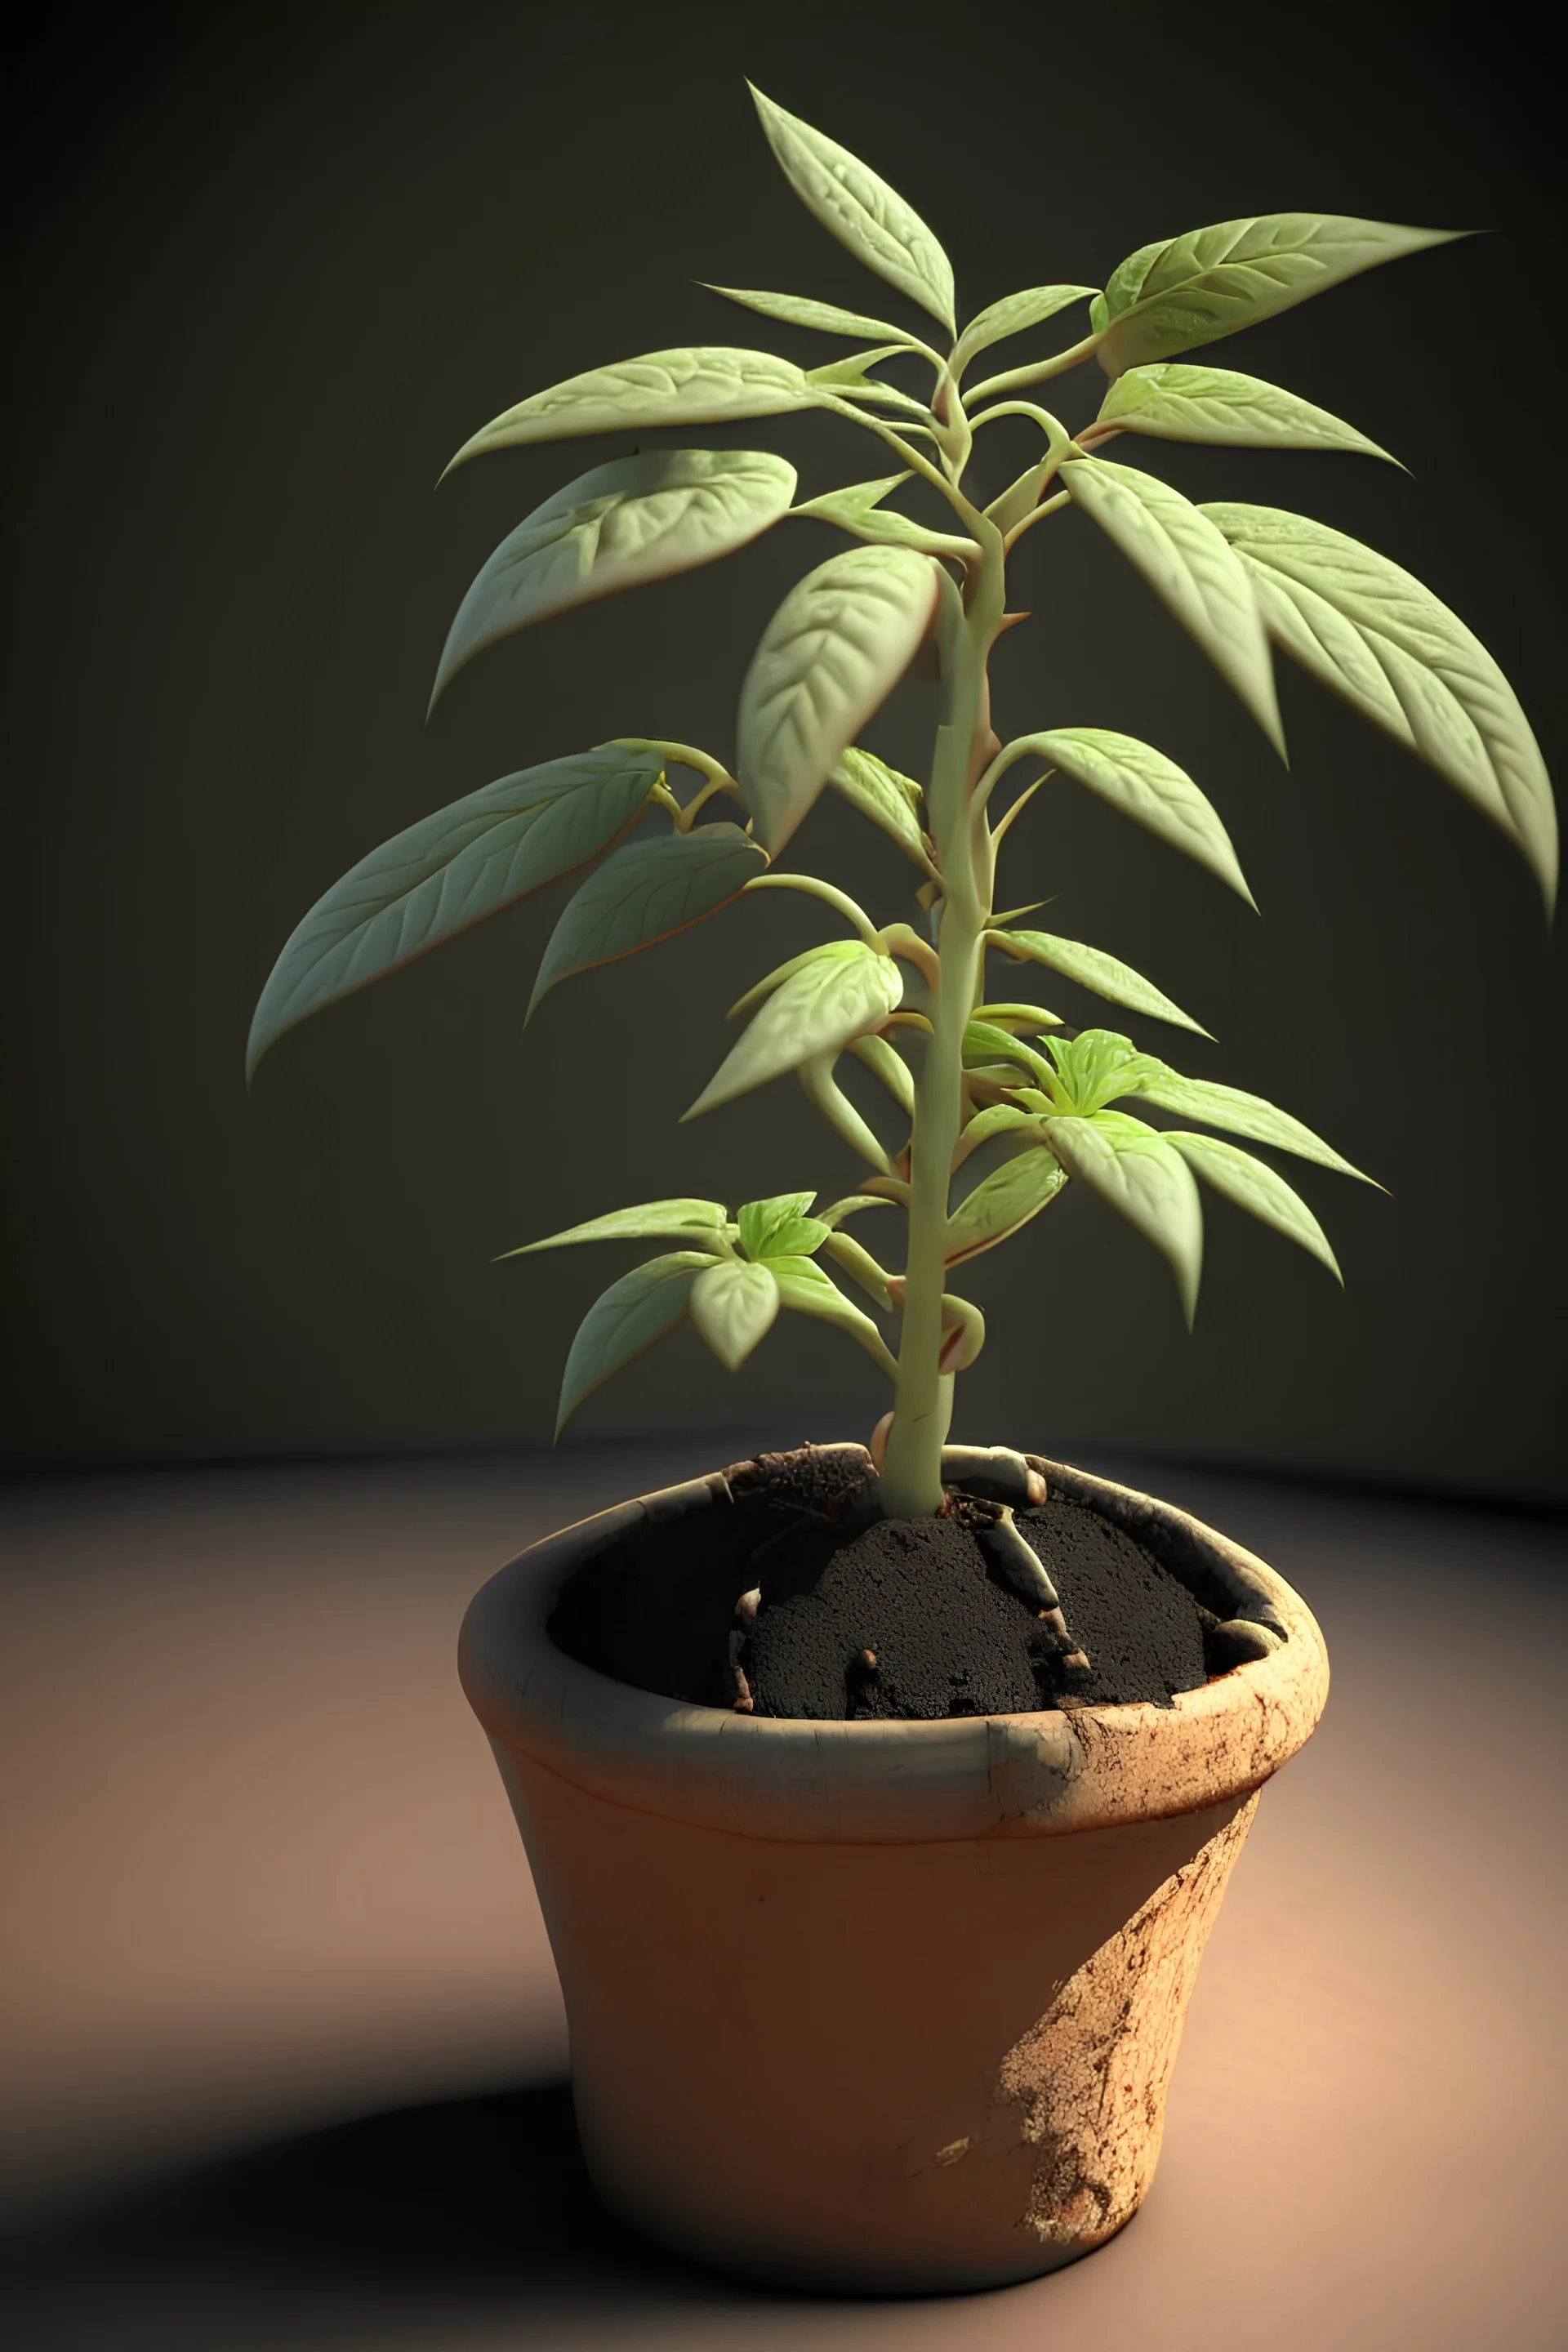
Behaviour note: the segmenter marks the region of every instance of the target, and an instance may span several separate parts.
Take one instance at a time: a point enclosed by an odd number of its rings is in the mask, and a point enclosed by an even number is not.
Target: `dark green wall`
[[[1560,267],[1543,87],[1495,15],[1405,32],[1357,10],[1318,48],[1285,11],[1261,34],[1237,11],[1069,13],[1029,5],[946,10],[903,6],[223,9],[33,52],[16,141],[6,784],[12,1455],[31,1464],[540,1435],[574,1319],[625,1253],[492,1266],[493,1254],[568,1220],[654,1193],[845,1187],[854,1165],[785,1083],[688,1129],[674,1123],[723,1050],[722,1010],[745,983],[824,928],[782,895],[558,991],[524,1037],[521,1012],[557,898],[505,918],[285,1040],[246,1097],[240,1063],[250,1007],[283,938],[320,890],[379,838],[495,775],[621,732],[672,733],[730,754],[737,685],[757,632],[793,576],[833,549],[826,526],[791,524],[724,565],[548,624],[476,663],[426,730],[422,711],[448,617],[477,565],[523,511],[617,441],[507,454],[431,487],[457,443],[504,404],[579,367],[670,343],[752,337],[698,278],[889,304],[789,196],[752,119],[742,73],[867,154],[945,235],[970,310],[1018,284],[1102,277],[1134,245],[1214,219],[1297,205],[1499,231],[1365,278],[1216,353],[1347,415],[1409,464],[1170,449],[1146,460],[1190,493],[1302,506],[1408,564],[1462,611],[1502,662],[1562,764],[1561,469],[1544,337]],[[1149,1029],[1177,1062],[1282,1100],[1386,1181],[1391,1199],[1309,1171],[1301,1181],[1342,1253],[1347,1296],[1300,1255],[1216,1205],[1194,1339],[1152,1254],[1080,1198],[973,1272],[994,1335],[960,1409],[963,1434],[1055,1445],[1089,1439],[1540,1495],[1563,1486],[1552,1374],[1563,1325],[1563,988],[1522,863],[1437,782],[1292,672],[1282,678],[1292,772],[1085,520],[1067,516],[1026,544],[1016,596],[1038,615],[998,656],[999,727],[1105,723],[1152,737],[1192,768],[1231,824],[1266,919],[1082,796],[1048,793],[1015,838],[1008,897],[1057,895],[1055,925],[1125,955],[1210,1023],[1220,1048]],[[831,1333],[777,1333],[733,1388],[688,1334],[647,1359],[584,1414],[588,1428],[739,1412],[794,1437],[864,1430],[882,1409],[876,1374]],[[798,849],[891,917],[907,869],[837,806],[813,816]],[[785,451],[813,491],[883,467],[830,419],[784,420],[717,436]],[[918,767],[933,720],[931,688],[908,686],[873,731],[888,756]],[[1047,998],[1083,1022],[1104,1017],[1064,983]],[[998,484],[1025,460],[995,436]]]

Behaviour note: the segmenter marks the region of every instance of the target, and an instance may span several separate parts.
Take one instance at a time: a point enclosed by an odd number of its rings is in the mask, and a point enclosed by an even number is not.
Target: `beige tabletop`
[[[835,2346],[984,2352],[1051,2347],[1546,2352],[1565,2341],[1563,1818],[1568,1744],[1562,1530],[1539,1523],[1171,1473],[1140,1478],[1259,1551],[1300,1588],[1325,1626],[1336,1681],[1321,1732],[1268,1790],[1200,1975],[1154,2190],[1128,2231],[1089,2260],[1044,2281],[981,2297],[852,2303],[758,2294],[663,2258],[603,2216],[584,2179],[573,2136],[559,1991],[510,1812],[451,1663],[461,1609],[487,1572],[536,1535],[624,1494],[711,1465],[700,1448],[514,1463],[174,1474],[14,1489],[0,1507],[0,2200],[5,2229],[0,2324],[22,2352],[295,2352]]]

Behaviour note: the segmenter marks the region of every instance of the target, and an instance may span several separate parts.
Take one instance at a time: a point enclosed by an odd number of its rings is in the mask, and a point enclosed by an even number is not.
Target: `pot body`
[[[1265,1779],[1311,1731],[1328,1686],[1322,1640],[1302,1603],[1259,1562],[1169,1507],[1052,1465],[1046,1475],[1131,1526],[1225,1614],[1251,1613],[1287,1636],[1274,1653],[1161,1708],[1133,1706],[921,1724],[795,1724],[696,1708],[610,1682],[555,1651],[543,1629],[564,1577],[637,1514],[714,1507],[719,1480],[644,1499],[539,1545],[484,1589],[464,1629],[463,1679],[493,1747],[526,1845],[566,1998],[579,2129],[605,2200],[649,2234],[711,2263],[789,2284],[879,2293],[973,2289],[1036,2275],[1093,2250],[1132,2216],[1153,2175],[1170,2079],[1196,1969]]]

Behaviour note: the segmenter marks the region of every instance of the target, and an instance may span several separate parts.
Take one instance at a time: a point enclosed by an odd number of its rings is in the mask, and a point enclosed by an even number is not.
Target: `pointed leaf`
[[[1207,798],[1178,765],[1163,753],[1135,739],[1110,730],[1086,728],[1049,730],[1008,746],[1008,751],[1046,760],[1150,832],[1198,862],[1254,905],[1226,830]]]
[[[1193,364],[1154,364],[1130,371],[1111,383],[1097,421],[1156,437],[1197,443],[1336,450],[1368,454],[1394,462],[1387,452],[1349,425],[1292,394],[1249,375]]]
[[[834,940],[805,951],[789,960],[756,984],[731,1007],[726,1018],[734,1019],[750,1011],[776,988],[813,963],[839,961],[852,957],[862,949],[864,943],[858,940]]]
[[[807,1097],[851,1150],[881,1174],[891,1174],[892,1161],[870,1126],[836,1082],[837,1048],[808,1055],[799,1066],[795,1073]]]
[[[1313,1255],[1342,1283],[1340,1268],[1321,1227],[1307,1205],[1272,1168],[1235,1146],[1205,1135],[1167,1132],[1164,1139],[1179,1151],[1199,1176],[1252,1216],[1279,1231]]]
[[[792,509],[794,515],[827,520],[869,544],[906,546],[936,556],[951,555],[965,561],[979,555],[977,544],[967,538],[934,530],[895,510],[884,508],[880,502],[898,486],[911,478],[907,471],[880,480],[853,485],[799,504]]]
[[[1142,1078],[1134,1090],[1143,1099],[1167,1110],[1281,1150],[1365,1181],[1373,1182],[1298,1119],[1260,1097],[1215,1082],[1193,1080],[1163,1068],[1157,1076]]]
[[[1202,509],[1238,553],[1254,582],[1268,632],[1314,676],[1427,763],[1515,841],[1535,875],[1550,911],[1554,898],[1558,859],[1557,823],[1549,777],[1536,740],[1507,678],[1473,634],[1414,576],[1363,544],[1316,522],[1272,509],[1219,503]]]
[[[783,414],[821,404],[802,370],[775,354],[731,347],[692,347],[665,351],[585,372],[535,394],[502,413],[463,445],[446,470],[491,449],[611,431],[623,432]]]
[[[888,1274],[864,1247],[848,1234],[830,1230],[826,1236],[824,1246],[827,1255],[864,1290],[884,1307],[891,1303]]]
[[[1202,1213],[1195,1181],[1183,1156],[1152,1129],[1131,1133],[1140,1124],[1130,1120],[1113,1125],[1079,1117],[1057,1117],[1048,1123],[1049,1147],[1070,1174],[1082,1180],[1158,1248],[1172,1265],[1187,1323],[1193,1321],[1201,1274],[1203,1237]]]
[[[830,961],[814,961],[784,982],[763,1003],[705,1089],[684,1117],[690,1118],[815,1057],[840,1050],[852,1037],[879,1026],[902,998],[902,975],[895,960],[856,942],[856,954]]]
[[[932,424],[934,420],[929,407],[897,386],[872,376],[868,370],[890,358],[908,356],[907,344],[887,344],[829,362],[808,371],[807,383],[841,396],[894,406]]]
[[[753,540],[787,510],[797,481],[794,467],[765,452],[658,450],[594,468],[547,500],[501,542],[471,585],[451,626],[432,695],[432,707],[453,674],[482,647],[551,614],[710,562]]]
[[[857,339],[896,341],[908,348],[918,348],[917,340],[897,326],[814,299],[771,292],[718,287],[703,282],[706,289],[753,311],[801,328]]]
[[[651,835],[629,843],[604,862],[567,905],[546,948],[530,1003],[530,1014],[544,994],[563,977],[628,954],[697,923],[739,896],[752,875],[765,866],[765,856],[738,826],[717,822],[681,835]]]
[[[907,1117],[913,1118],[915,1101],[914,1078],[909,1066],[886,1038],[873,1034],[850,1040],[848,1051],[876,1076]]]
[[[948,1219],[943,1260],[950,1266],[993,1246],[1014,1233],[1056,1198],[1067,1181],[1065,1169],[1049,1150],[1037,1145],[1019,1152],[984,1178]]]
[[[752,1260],[777,1253],[773,1239],[780,1230],[803,1220],[816,1197],[814,1192],[801,1192],[748,1202],[737,1212],[742,1246]]]
[[[921,788],[868,751],[854,746],[845,751],[829,776],[830,786],[887,834],[916,865],[926,870],[929,864],[920,821]]]
[[[1125,1035],[1101,1029],[1081,1031],[1074,1039],[1049,1038],[1047,1046],[1055,1068],[1055,1081],[1047,1080],[1059,1108],[1088,1118],[1120,1097],[1144,1090],[1145,1084],[1166,1078],[1168,1066],[1155,1057],[1141,1054]]]
[[[556,1435],[584,1398],[614,1373],[688,1317],[694,1277],[712,1264],[710,1257],[692,1252],[678,1252],[657,1258],[633,1270],[604,1292],[584,1318],[574,1340],[564,1371],[556,1427]]]
[[[1063,465],[1060,478],[1077,504],[1084,508],[1136,568],[1219,669],[1283,756],[1284,747],[1267,636],[1247,571],[1212,521],[1168,484],[1129,467],[1089,457]]]
[[[371,982],[594,858],[636,823],[662,769],[660,756],[612,743],[502,778],[407,828],[359,862],[319,900],[289,939],[264,988],[252,1022],[247,1057],[247,1076],[277,1038],[306,1016]]]
[[[1014,957],[1041,962],[1111,1002],[1206,1036],[1211,1034],[1150,982],[1120,960],[1098,949],[1035,930],[987,932],[985,942]]]
[[[736,1371],[776,1319],[781,1301],[778,1284],[765,1265],[731,1261],[712,1265],[697,1276],[690,1294],[690,1314],[700,1335],[727,1370]]]
[[[1446,242],[1463,232],[1428,231],[1343,216],[1288,213],[1233,220],[1142,248],[1117,268],[1096,310],[1095,326],[1107,329],[1099,354],[1100,364],[1112,378],[1137,364],[1199,347],[1284,310],[1376,264]]]
[[[961,379],[970,362],[983,350],[1039,324],[1076,300],[1094,296],[1097,289],[1088,287],[1062,284],[1025,289],[1006,297],[984,309],[966,326],[953,352],[950,363],[955,379]]]
[[[885,1372],[896,1376],[897,1365],[874,1321],[851,1303],[816,1261],[805,1256],[771,1260],[769,1269],[777,1283],[783,1305],[851,1333],[874,1357]]]
[[[728,1211],[723,1204],[693,1198],[672,1198],[610,1213],[503,1254],[508,1258],[567,1244],[616,1239],[678,1236],[694,1241],[710,1231],[715,1235],[715,1248],[729,1227]]]
[[[967,1069],[1010,1064],[1031,1075],[1037,1075],[1045,1067],[1039,1055],[1005,1028],[973,1016],[964,1028],[962,1048],[963,1066]]]
[[[738,724],[739,782],[763,846],[775,856],[810,808],[839,758],[907,669],[934,614],[942,575],[931,559],[900,548],[856,547],[829,560],[799,583],[770,622],[742,684]]]
[[[864,1209],[892,1205],[888,1200],[881,1195],[856,1194],[846,1196],[819,1213],[818,1221],[836,1230],[846,1218]]]
[[[973,1018],[1023,1036],[1037,1035],[1062,1025],[1060,1017],[1039,1006],[1020,1003],[983,1003],[976,1007]],[[995,935],[987,934],[987,944],[995,945],[999,943]]]
[[[952,268],[939,243],[907,202],[848,152],[753,89],[752,93],[766,136],[786,179],[808,209],[856,257],[936,317],[952,332],[955,331]]]

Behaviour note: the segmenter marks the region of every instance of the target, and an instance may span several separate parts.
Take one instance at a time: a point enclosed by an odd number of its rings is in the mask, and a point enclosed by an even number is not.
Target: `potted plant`
[[[1073,1030],[1026,995],[1035,971],[1065,975],[1138,1019],[1197,1031],[1193,1017],[1117,958],[996,908],[998,858],[1047,775],[1084,787],[1247,897],[1220,816],[1174,760],[1130,736],[1039,715],[1005,743],[992,728],[987,657],[1007,627],[1007,557],[1026,532],[1069,512],[1107,537],[1170,607],[1280,750],[1270,640],[1433,768],[1515,841],[1552,903],[1556,825],[1542,758],[1509,685],[1467,628],[1394,562],[1296,514],[1187,499],[1107,446],[1117,436],[1384,454],[1352,427],[1275,385],[1185,356],[1373,265],[1445,241],[1445,234],[1306,213],[1237,220],[1141,248],[1105,286],[1038,286],[993,304],[958,331],[948,257],[911,207],[847,151],[758,94],[763,127],[789,183],[825,227],[941,329],[941,339],[799,297],[716,289],[752,312],[860,347],[814,369],[753,348],[680,348],[594,370],[522,399],[458,452],[823,409],[876,439],[879,475],[795,505],[795,468],[765,451],[638,448],[584,472],[510,532],[466,595],[439,662],[436,694],[487,644],[556,611],[722,556],[794,512],[837,525],[853,543],[802,579],[767,625],[741,688],[735,765],[679,741],[621,739],[488,783],[374,851],[323,897],[288,941],[256,1012],[249,1065],[297,1021],[563,875],[589,866],[546,946],[533,1002],[574,971],[635,952],[763,888],[805,893],[835,921],[733,1008],[744,1024],[689,1118],[789,1073],[864,1170],[828,1206],[811,1191],[619,1205],[530,1249],[623,1238],[658,1245],[592,1306],[570,1351],[560,1418],[620,1366],[685,1320],[734,1369],[785,1309],[836,1325],[872,1353],[893,1393],[871,1443],[782,1452],[622,1506],[536,1547],[484,1588],[465,1624],[462,1674],[518,1812],[564,1983],[584,2147],[605,2195],[655,2235],[731,2266],[804,2282],[900,2290],[981,2285],[1040,2273],[1099,2245],[1135,2210],[1156,2159],[1165,2092],[1196,1962],[1264,1780],[1310,1735],[1326,1696],[1327,1660],[1310,1613],[1267,1566],[1175,1509],[1027,1452],[948,1444],[954,1386],[985,1336],[961,1273],[1078,1187],[1131,1222],[1169,1261],[1190,1320],[1201,1257],[1200,1181],[1338,1269],[1316,1216],[1253,1144],[1355,1178],[1331,1144],[1255,1095],[1188,1076],[1115,1029]],[[913,869],[905,913],[885,921],[784,857],[818,794],[832,788],[884,831]],[[907,670],[924,661],[941,679],[942,717],[924,782],[897,773],[857,739]],[[984,508],[968,488],[974,436],[1005,415],[1038,429],[1037,459]],[[1049,355],[984,374],[981,354],[1088,301],[1088,330]],[[1093,360],[1110,388],[1076,431],[1025,394]],[[838,1083],[847,1054],[887,1092],[880,1132]],[[908,1221],[901,1266],[867,1244],[893,1207]]]

